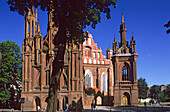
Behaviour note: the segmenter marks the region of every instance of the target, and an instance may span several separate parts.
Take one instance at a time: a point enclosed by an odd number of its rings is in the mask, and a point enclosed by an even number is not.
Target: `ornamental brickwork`
[[[85,32],[88,36],[82,44],[78,44],[72,43],[66,45],[65,55],[64,60],[64,66],[61,74],[58,95],[57,102],[57,110],[62,110],[65,108],[66,104],[71,105],[69,104],[77,103],[81,101],[83,105],[90,105],[93,99],[97,105],[108,105],[112,106],[129,105],[137,105],[138,96],[137,77],[136,61],[138,56],[135,49],[136,42],[133,35],[129,46],[126,40],[126,26],[124,22],[124,15],[122,15],[122,22],[120,26],[120,30],[121,40],[122,41],[118,43],[114,38],[113,46],[113,50],[109,47],[106,52],[106,56],[102,54],[102,49],[97,46],[97,43],[94,42],[92,35],[88,32]],[[54,24],[52,20],[52,14],[50,11],[48,14],[48,28],[47,35],[43,38],[40,31],[40,26],[37,20],[37,9],[33,8],[28,10],[25,14],[25,35],[24,40],[22,46],[23,62],[22,71],[22,90],[21,97],[26,99],[22,107],[23,111],[34,111],[39,108],[46,109],[47,105],[47,101],[50,78],[52,71],[52,64],[55,54],[57,50],[53,44],[54,35],[57,33],[58,29]],[[92,88],[95,90],[95,94],[92,96],[87,96],[85,93],[85,89]]]

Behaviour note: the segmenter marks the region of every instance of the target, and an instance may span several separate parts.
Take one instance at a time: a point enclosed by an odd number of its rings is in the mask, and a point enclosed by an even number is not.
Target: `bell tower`
[[[134,36],[132,36],[132,40],[130,41],[130,45],[128,45],[128,41],[126,41],[126,32],[127,32],[125,23],[124,19],[124,15],[122,13],[122,19],[120,27],[120,35],[121,41],[119,42],[119,46],[117,49],[117,43],[116,38],[114,38],[113,47],[113,54],[112,59],[114,74],[114,106],[129,105],[138,105],[138,94],[137,75],[137,70],[136,65],[138,54],[137,56],[135,48],[136,42],[134,39]]]

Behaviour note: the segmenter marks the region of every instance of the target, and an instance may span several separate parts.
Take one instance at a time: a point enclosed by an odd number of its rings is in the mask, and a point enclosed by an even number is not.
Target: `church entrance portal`
[[[130,105],[130,97],[129,93],[125,92],[122,96],[122,105]]]
[[[96,104],[98,105],[102,105],[102,100],[101,96],[98,96],[96,99]]]

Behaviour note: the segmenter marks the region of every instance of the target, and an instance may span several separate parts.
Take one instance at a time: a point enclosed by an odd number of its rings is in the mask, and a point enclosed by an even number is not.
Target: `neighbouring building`
[[[113,44],[113,50],[109,47],[106,52],[106,56],[102,54],[102,49],[98,47],[96,43],[95,43],[91,34],[87,32],[89,38],[85,39],[83,44],[73,43],[67,44],[65,52],[64,63],[64,67],[61,73],[58,95],[57,102],[57,110],[63,110],[66,104],[72,104],[73,102],[78,103],[76,102],[82,101],[83,105],[88,105],[94,98],[97,105],[109,105],[113,106],[128,105],[138,105],[138,96],[137,75],[137,71],[136,64],[138,56],[135,49],[136,42],[133,35],[130,44],[126,39],[126,26],[124,20],[124,16],[122,13],[122,22],[120,26],[120,35],[121,41],[117,42],[115,37]],[[21,97],[25,99],[25,101],[22,105],[22,109],[25,111],[37,110],[39,106],[41,109],[45,109],[47,105],[46,101],[48,96],[49,82],[52,71],[52,64],[57,48],[54,47],[53,43],[54,35],[57,33],[58,29],[54,24],[52,20],[52,14],[50,11],[48,14],[48,26],[47,35],[43,38],[40,31],[40,26],[37,20],[37,9],[32,8],[28,10],[25,14],[25,35],[22,47],[23,60],[22,73],[22,90]],[[87,98],[84,92],[86,88],[91,88],[95,89],[96,93],[91,99]]]

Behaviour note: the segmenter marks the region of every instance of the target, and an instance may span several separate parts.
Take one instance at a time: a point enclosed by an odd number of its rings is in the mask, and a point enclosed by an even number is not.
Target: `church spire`
[[[121,40],[121,45],[120,46],[126,45],[127,47],[126,36],[126,32],[127,32],[125,23],[124,18],[124,14],[122,14],[122,18],[120,27],[120,31],[118,32],[120,32]]]
[[[124,14],[122,14],[122,23],[124,23]]]

